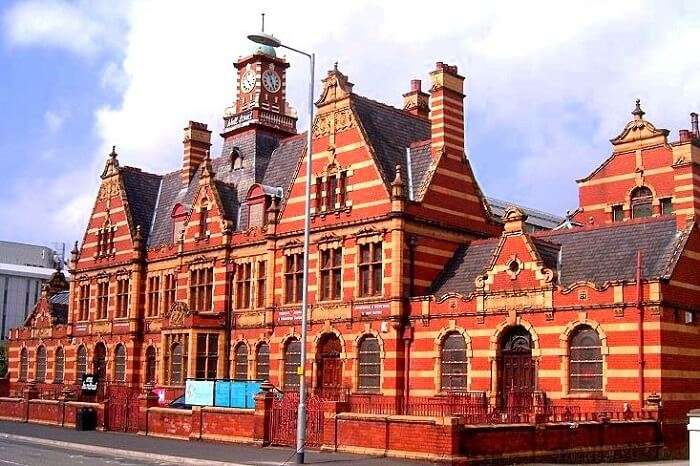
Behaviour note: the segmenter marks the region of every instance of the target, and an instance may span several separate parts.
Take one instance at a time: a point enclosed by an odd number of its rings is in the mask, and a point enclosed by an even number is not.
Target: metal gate
[[[297,419],[299,400],[299,394],[295,392],[283,393],[282,397],[273,401],[272,411],[270,419],[270,425],[271,443],[275,445],[280,445],[296,447]],[[307,398],[306,439],[306,446],[313,447],[320,447],[323,442],[323,431],[324,423],[323,402],[322,398],[314,394],[310,394]]]
[[[136,386],[112,384],[106,386],[107,411],[106,414],[106,429],[112,431],[135,432],[139,431],[139,397],[141,390]]]

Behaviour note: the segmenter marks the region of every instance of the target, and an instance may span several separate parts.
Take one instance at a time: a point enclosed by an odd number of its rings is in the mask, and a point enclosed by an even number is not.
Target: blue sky
[[[635,97],[641,99],[649,121],[673,134],[688,126],[688,113],[700,110],[700,60],[694,51],[700,41],[700,9],[692,2],[649,2],[641,1],[585,2],[455,2],[449,12],[412,2],[346,2],[330,5],[326,2],[297,3],[265,1],[249,5],[231,1],[170,2],[162,0],[132,2],[0,0],[0,174],[0,217],[0,239],[44,243],[81,240],[107,152],[116,143],[121,163],[156,171],[173,170],[180,164],[182,128],[190,118],[220,129],[223,110],[233,100],[234,79],[233,60],[251,50],[244,35],[258,29],[260,10],[267,12],[267,30],[298,47],[317,52],[319,77],[336,62],[355,84],[355,92],[398,106],[413,77],[426,80],[436,60],[456,64],[467,79],[467,150],[483,190],[488,194],[561,214],[577,206],[576,178],[584,176],[611,153],[609,142],[629,119]],[[289,89],[291,103],[300,109],[300,128],[305,124],[303,107],[306,77],[304,63],[290,56]]]

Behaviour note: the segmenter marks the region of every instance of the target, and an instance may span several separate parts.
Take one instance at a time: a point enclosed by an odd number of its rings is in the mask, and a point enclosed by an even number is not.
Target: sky
[[[562,215],[578,206],[576,179],[584,177],[611,154],[610,140],[630,121],[635,99],[640,98],[648,120],[676,137],[678,129],[689,127],[689,112],[700,110],[700,57],[696,50],[700,42],[700,2],[594,1],[581,2],[463,1],[430,3],[405,1],[299,2],[200,0],[196,1],[0,0],[0,219],[0,239],[45,244],[65,242],[68,248],[83,235],[108,153],[116,144],[120,163],[159,173],[179,168],[182,157],[182,129],[189,120],[207,122],[217,135],[222,127],[223,109],[233,102],[236,82],[233,62],[253,49],[245,35],[260,30],[260,12],[266,12],[266,30],[294,47],[317,53],[317,94],[321,78],[336,63],[355,85],[354,92],[399,107],[412,79],[427,79],[437,60],[456,65],[466,78],[467,152],[483,191],[488,195]],[[288,98],[300,113],[299,129],[307,126],[304,107],[308,75],[306,60],[289,54]]]

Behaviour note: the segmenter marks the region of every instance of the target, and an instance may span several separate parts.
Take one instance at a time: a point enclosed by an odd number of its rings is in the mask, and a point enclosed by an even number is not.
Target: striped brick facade
[[[336,67],[324,79],[313,128],[312,173],[306,173],[304,138],[290,129],[283,88],[266,100],[240,96],[225,117],[224,145],[221,156],[189,157],[186,137],[184,170],[160,176],[119,165],[115,151],[110,156],[82,244],[73,252],[68,319],[65,323],[41,327],[37,312],[28,326],[11,331],[11,381],[19,382],[22,347],[28,350],[28,381],[35,377],[35,350],[42,344],[48,349],[47,381],[51,382],[56,347],[65,348],[65,380],[76,379],[78,347],[86,347],[89,373],[98,343],[106,347],[105,376],[117,379],[116,347],[126,348],[125,382],[148,383],[151,363],[156,387],[181,386],[186,377],[258,377],[263,372],[274,386],[286,386],[291,373],[285,365],[285,353],[300,334],[299,255],[303,252],[304,188],[309,176],[312,182],[308,356],[306,374],[313,389],[328,383],[325,348],[338,344],[335,386],[389,396],[436,396],[444,392],[444,343],[452,334],[464,339],[465,384],[460,389],[485,392],[493,404],[509,403],[504,394],[505,336],[516,334],[528,341],[533,378],[530,390],[545,392],[551,401],[593,407],[629,404],[638,410],[659,397],[675,418],[700,402],[697,308],[700,279],[695,272],[700,256],[700,237],[694,223],[698,139],[668,144],[664,133],[638,115],[614,142],[614,154],[590,176],[579,181],[581,205],[572,220],[575,229],[527,233],[523,211],[509,208],[504,219],[492,218],[465,152],[463,79],[454,67],[439,62],[431,74],[430,113],[396,109],[352,93],[352,84]],[[589,391],[571,388],[571,341],[581,327],[596,333],[600,357],[600,387]],[[610,206],[622,203],[635,186],[648,186],[653,193],[653,217],[610,221]],[[360,347],[365,338],[377,339],[380,366],[378,388],[361,388]],[[284,61],[258,53],[240,60],[239,73],[276,63],[284,81]],[[236,118],[252,109],[278,113],[278,120]],[[662,214],[658,207],[661,196],[671,196],[674,217]],[[597,238],[618,238],[587,262],[581,248],[595,251],[605,243]],[[206,131],[206,125],[191,122],[186,131]],[[638,251],[642,251],[642,273],[636,276]],[[613,261],[617,268],[600,266],[604,259]],[[260,355],[266,347],[269,363]]]

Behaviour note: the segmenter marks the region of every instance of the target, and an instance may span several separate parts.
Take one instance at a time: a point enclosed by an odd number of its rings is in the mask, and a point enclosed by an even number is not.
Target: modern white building
[[[55,251],[48,247],[4,241],[0,241],[0,340],[6,339],[10,328],[21,326],[35,305],[40,294],[42,284],[49,280],[60,264]]]

